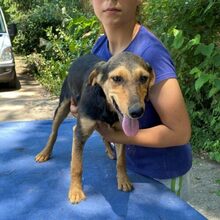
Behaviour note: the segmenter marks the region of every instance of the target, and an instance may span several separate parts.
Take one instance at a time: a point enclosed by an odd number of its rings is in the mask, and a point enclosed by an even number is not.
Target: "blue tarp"
[[[116,166],[115,161],[109,159],[105,154],[104,144],[98,133],[94,132],[87,142],[85,146],[83,158],[83,183],[84,191],[87,197],[86,200],[76,205],[72,205],[68,200],[68,193],[70,181],[70,168],[72,137],[72,127],[75,123],[74,119],[64,121],[60,128],[59,133],[52,157],[49,161],[40,164],[35,162],[34,157],[43,147],[46,143],[51,129],[52,121],[41,121],[15,122],[0,122],[0,220],[45,220],[71,220],[87,220],[91,219],[96,220],[119,220],[123,219],[132,220],[153,219],[186,220],[198,220],[206,219],[188,204],[180,199],[161,184],[154,180],[136,174],[128,170],[129,179],[133,182],[134,188],[133,192],[122,192],[117,190],[116,176]]]

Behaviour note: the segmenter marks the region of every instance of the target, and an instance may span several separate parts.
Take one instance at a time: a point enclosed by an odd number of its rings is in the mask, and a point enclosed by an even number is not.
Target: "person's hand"
[[[108,135],[113,132],[113,130],[107,123],[101,122],[97,122],[96,126],[96,130],[105,138],[105,140],[109,141],[108,139]]]
[[[70,110],[71,114],[75,117],[77,117],[78,113],[78,108],[76,102],[72,97],[71,99]]]
[[[113,128],[106,123],[104,122],[97,122],[96,126],[96,130],[101,134],[106,141],[111,142],[117,142],[118,144],[118,138],[120,135],[121,131],[120,131],[117,129]]]

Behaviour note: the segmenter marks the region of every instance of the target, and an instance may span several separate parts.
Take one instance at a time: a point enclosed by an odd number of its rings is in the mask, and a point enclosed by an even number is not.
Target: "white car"
[[[15,88],[18,86],[18,82],[15,69],[15,63],[13,54],[12,49],[11,39],[16,35],[17,30],[15,25],[14,24],[8,27],[7,27],[4,15],[2,10],[0,6],[0,83],[8,83],[11,88]]]

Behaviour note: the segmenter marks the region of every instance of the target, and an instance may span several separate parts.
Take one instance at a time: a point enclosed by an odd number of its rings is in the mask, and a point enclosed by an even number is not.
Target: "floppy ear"
[[[153,70],[149,65],[148,68],[148,72],[150,73],[149,78],[148,86],[147,90],[147,94],[146,99],[148,102],[149,98],[149,93],[152,86],[154,85],[155,81],[155,74]]]
[[[104,66],[105,62],[99,62],[95,67],[94,69],[89,75],[87,84],[93,86],[96,84],[100,84],[103,73],[103,64]]]
[[[148,89],[149,89],[154,85],[155,81],[155,74],[152,68],[151,69],[149,72],[150,72],[149,82]]]
[[[96,69],[92,71],[89,76],[87,84],[93,86],[97,83],[97,81],[98,73]]]

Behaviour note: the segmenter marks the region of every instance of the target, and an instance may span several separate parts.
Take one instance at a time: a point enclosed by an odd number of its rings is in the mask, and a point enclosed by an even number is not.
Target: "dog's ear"
[[[147,90],[147,94],[146,99],[148,102],[149,98],[149,93],[152,86],[154,85],[155,81],[155,74],[151,66],[147,63],[147,67],[149,74],[150,72],[148,86]]]
[[[150,72],[149,83],[148,89],[149,89],[154,85],[155,81],[155,74],[152,68],[151,67],[151,71],[148,72]]]
[[[98,73],[96,69],[94,69],[89,75],[88,82],[87,80],[87,85],[89,85],[94,86],[96,83],[98,75]]]
[[[88,80],[87,84],[93,86],[96,84],[100,84],[104,70],[104,66],[105,62],[103,61],[99,62],[98,64],[96,64],[94,69],[90,74],[88,78]]]
[[[146,62],[145,65],[146,63],[146,68],[149,73],[150,73],[149,78],[148,86],[148,90],[154,85],[155,81],[155,74],[152,68],[149,64],[149,63]]]

